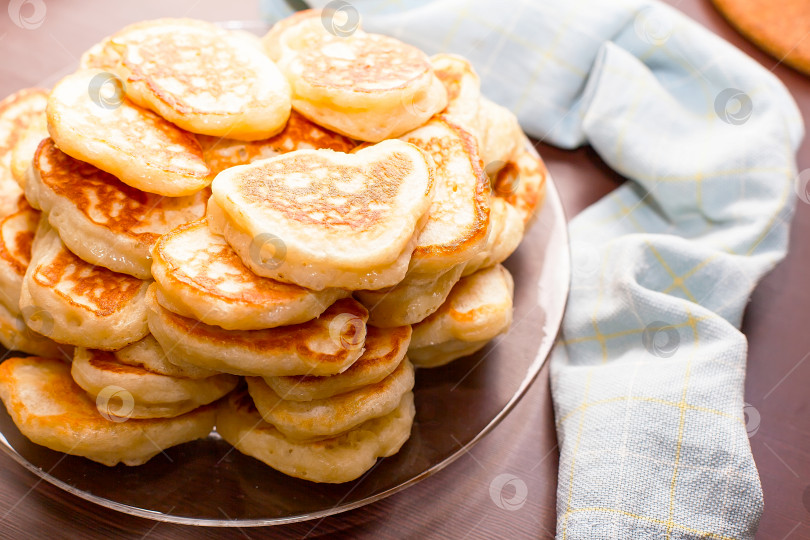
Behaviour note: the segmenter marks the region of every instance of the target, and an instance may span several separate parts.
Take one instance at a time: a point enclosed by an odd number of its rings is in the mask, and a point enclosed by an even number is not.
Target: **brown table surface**
[[[349,536],[388,537],[552,537],[555,529],[555,503],[558,454],[546,367],[530,390],[506,420],[470,452],[442,472],[397,495],[367,507],[316,522],[261,529],[197,529],[136,518],[98,507],[42,482],[4,455],[0,455],[0,538],[45,537],[121,538],[154,537],[180,538],[193,534],[198,538],[231,537]],[[810,265],[810,249],[803,235],[810,233],[810,208],[800,201],[793,225],[790,254],[757,288],[746,314],[743,329],[750,343],[746,399],[760,413],[761,425],[750,441],[763,484],[765,503],[758,539],[810,538],[810,361],[804,361],[810,351],[808,269]],[[82,52],[110,32],[133,21],[162,16],[191,16],[207,20],[254,19],[259,15],[256,1],[173,0],[141,0],[137,2],[113,2],[102,0],[46,1],[46,21],[35,30],[23,30],[12,24],[4,11],[0,17],[0,97],[40,82],[74,64]],[[542,145],[540,150],[557,184],[569,218],[617,186],[623,180],[608,169],[590,148],[569,152]],[[806,124],[810,125],[810,79],[778,63],[743,40],[705,0],[672,0],[668,1],[753,56],[788,85],[799,104]],[[494,505],[489,495],[490,481],[500,473],[518,474],[528,485],[527,502],[519,511],[505,511]],[[798,157],[799,171],[810,167],[810,142],[805,140]]]

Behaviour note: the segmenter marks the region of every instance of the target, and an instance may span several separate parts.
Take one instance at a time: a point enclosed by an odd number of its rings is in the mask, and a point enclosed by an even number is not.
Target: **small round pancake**
[[[328,287],[340,287],[350,289],[378,289],[398,283],[405,275],[416,240],[427,219],[434,186],[432,166],[423,152],[414,146],[398,140],[391,140],[348,154],[325,150],[301,150],[224,171],[217,176],[212,187],[213,196],[208,208],[209,224],[215,232],[222,234],[247,266],[256,274],[318,290]],[[268,243],[276,248],[269,260],[262,254]]]
[[[23,192],[12,172],[12,153],[17,142],[24,134],[30,125],[40,122],[47,103],[48,93],[45,89],[33,88],[19,91],[0,101],[0,219],[18,210],[18,201]]]
[[[179,128],[157,115],[130,102],[121,95],[120,81],[110,73],[98,70],[81,70],[62,79],[54,88],[48,100],[47,112],[49,133],[58,147],[73,158],[89,163],[113,175],[126,184],[146,192],[175,197],[193,194],[207,186],[213,178],[205,162],[201,147],[193,135]],[[104,94],[108,88],[113,88],[118,94],[111,96]]]
[[[519,211],[502,197],[492,196],[490,202],[490,231],[484,249],[477,254],[465,264],[462,276],[468,276],[483,268],[488,268],[504,261],[517,249],[523,237],[524,231],[523,219]]]
[[[219,374],[219,372],[204,369],[189,365],[181,367],[171,363],[167,358],[162,348],[151,334],[141,340],[112,353],[117,361],[128,366],[140,367],[151,372],[170,377],[193,379],[204,379]]]
[[[415,411],[412,392],[408,392],[394,411],[385,416],[371,420],[350,431],[330,439],[303,442],[289,439],[269,423],[263,422],[248,393],[243,391],[232,393],[228,399],[223,401],[217,412],[217,432],[240,452],[256,458],[273,468],[287,475],[315,482],[328,483],[342,483],[357,479],[374,466],[378,457],[388,457],[396,454],[410,436]]]
[[[481,96],[480,87],[480,78],[468,60],[458,55],[441,53],[430,57],[434,72],[446,89],[448,100],[447,105],[443,112],[452,118],[454,122],[458,123],[477,135],[479,126],[478,121],[478,114]]]
[[[306,322],[318,316],[338,299],[349,295],[348,291],[333,288],[316,291],[258,276],[246,267],[223,237],[212,233],[204,220],[184,225],[163,236],[154,247],[152,269],[157,285],[157,301],[172,312],[229,330],[256,330]]]
[[[47,214],[49,222],[57,231],[69,249],[87,262],[142,279],[151,279],[151,249],[161,235],[180,225],[204,216],[208,196],[207,189],[187,197],[165,197],[140,191],[121,182],[113,176],[93,166],[70,157],[57,148],[52,139],[45,139],[36,153],[26,189],[28,200]]]
[[[545,186],[547,171],[541,158],[529,148],[531,143],[524,137],[524,145],[504,167],[498,173],[493,184],[493,191],[496,196],[502,198],[516,209],[522,218],[524,225],[524,230],[527,231],[537,210],[541,205],[545,196]]]
[[[207,436],[215,424],[216,410],[214,405],[199,408],[186,414],[169,419],[109,419],[101,413],[109,415],[107,409],[100,411],[95,400],[88,396],[72,379],[69,364],[52,358],[27,357],[23,358],[11,358],[0,364],[0,396],[10,416],[25,437],[33,442],[56,451],[84,457],[109,466],[121,463],[132,466],[143,464],[166,448]],[[127,403],[118,403],[119,399],[113,399],[108,403],[110,411],[120,409]]]
[[[161,345],[169,361],[180,366],[190,365],[237,375],[274,376],[295,375],[332,375],[344,371],[358,359],[363,351],[368,313],[360,304],[350,298],[337,301],[318,318],[305,323],[269,329],[247,331],[227,330],[178,315],[159,305],[153,287],[148,295],[149,313],[149,327],[153,335]]]
[[[467,263],[461,263],[445,271],[433,274],[409,272],[401,282],[392,287],[376,290],[355,291],[354,296],[370,311],[369,324],[386,328],[414,324],[423,320],[438,309],[446,299],[452,289],[461,277]]]
[[[221,398],[236,387],[240,379],[234,375],[221,374],[201,379],[193,379],[169,376],[153,372],[144,367],[131,366],[119,361],[114,353],[77,347],[71,367],[71,374],[75,382],[94,399],[111,387],[123,388],[132,398],[132,409],[127,411],[126,418],[169,418],[181,415]]]
[[[496,175],[499,170],[523,148],[525,136],[515,115],[509,110],[481,96],[478,115],[478,125],[479,153],[484,164],[484,168],[491,178]]]
[[[500,264],[490,268],[482,270],[460,280],[439,310],[422,322],[413,327],[413,335],[408,352],[409,357],[417,367],[433,367],[443,365],[455,359],[472,353],[483,347],[489,340],[509,329],[512,319],[513,295],[513,280],[508,271]]]
[[[278,64],[291,83],[293,108],[316,123],[354,139],[376,142],[401,135],[425,123],[430,117],[444,109],[447,103],[447,95],[444,87],[434,73],[429,59],[423,52],[392,37],[357,32],[345,37],[325,33],[318,39],[308,39],[308,45],[296,50],[285,49]]]
[[[271,424],[290,440],[311,440],[333,437],[350,430],[368,420],[384,416],[396,409],[403,396],[412,390],[414,382],[414,369],[406,357],[395,370],[380,382],[362,387],[339,395],[307,402],[283,400],[260,377],[250,377],[246,378],[250,394],[264,421]]]
[[[31,261],[24,277],[20,297],[20,308],[27,324],[34,330],[60,343],[107,350],[118,350],[145,337],[149,333],[147,321],[146,293],[149,283],[125,274],[116,273],[104,268],[90,265],[70,252],[62,242],[58,234],[43,220],[41,220],[33,245]]]
[[[327,32],[322,20],[322,11],[317,9],[301,10],[275,23],[268,32],[261,40],[265,53],[273,60],[277,62],[286,54],[315,46],[317,42],[327,36]],[[361,33],[358,20],[358,27],[354,30]]]
[[[109,39],[103,54],[119,54],[120,62],[111,69],[125,81],[127,97],[136,104],[152,110],[183,129],[196,133],[242,140],[259,140],[272,136],[283,128],[291,109],[289,85],[276,66],[255,44],[208,23],[189,19],[160,19],[135,24],[124,28]]]
[[[361,357],[346,370],[339,374],[330,376],[303,376],[265,377],[263,381],[279,396],[285,400],[304,402],[323,399],[353,391],[362,387],[378,383],[392,373],[402,361],[408,348],[412,331],[410,325],[384,329],[368,326],[364,351]]]
[[[27,181],[28,172],[37,149],[41,141],[49,137],[47,129],[47,118],[43,109],[42,113],[33,118],[28,126],[13,146],[11,153],[11,172],[14,179],[23,191]]]
[[[461,127],[451,122],[448,116],[437,116],[421,127],[402,136],[401,140],[415,145],[431,157],[435,165],[435,189],[427,223],[420,233],[416,247],[413,253],[410,271],[429,273],[445,271],[456,265],[467,261],[483,248],[486,242],[489,226],[489,204],[490,186],[489,179],[482,169],[474,137]]]
[[[31,248],[41,214],[27,205],[26,207],[8,216],[0,221],[0,303],[13,314],[19,315],[19,301],[23,278],[31,258]]]
[[[18,351],[29,354],[51,357],[59,357],[72,358],[73,347],[58,344],[48,338],[37,333],[30,329],[20,315],[14,313],[0,303],[0,342],[8,351]]]
[[[205,159],[214,174],[234,166],[248,164],[255,161],[302,149],[327,149],[347,153],[355,147],[356,143],[348,138],[328,130],[311,122],[293,110],[284,128],[280,133],[270,138],[256,141],[242,141],[218,137],[197,135],[203,150]]]

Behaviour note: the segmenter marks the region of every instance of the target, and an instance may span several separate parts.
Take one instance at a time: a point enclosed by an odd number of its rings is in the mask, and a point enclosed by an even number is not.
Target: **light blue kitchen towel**
[[[640,538],[753,538],[763,506],[760,484],[747,437],[743,392],[748,342],[739,329],[745,306],[756,282],[785,255],[798,177],[793,155],[804,133],[799,113],[787,90],[765,68],[676,11],[652,0],[375,1],[331,2],[331,7],[344,12],[338,24],[351,24],[354,10],[362,15],[364,29],[391,34],[431,52],[453,52],[469,57],[482,77],[485,94],[515,111],[528,134],[567,149],[589,143],[614,170],[631,180],[577,216],[570,224],[573,264],[572,286],[560,342],[551,363],[551,382],[560,449],[556,536],[563,539]],[[264,5],[270,17],[287,14],[284,5],[267,0]]]

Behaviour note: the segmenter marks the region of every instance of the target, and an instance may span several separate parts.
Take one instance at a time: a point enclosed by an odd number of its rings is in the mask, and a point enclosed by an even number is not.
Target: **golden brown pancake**
[[[149,292],[149,328],[171,362],[180,366],[189,365],[239,375],[272,376],[297,375],[332,375],[342,372],[355,362],[362,354],[366,331],[367,310],[351,298],[338,300],[316,319],[300,324],[253,331],[227,330],[178,315],[162,307],[157,301],[154,288]]]
[[[285,53],[311,47],[326,35],[327,31],[323,24],[321,16],[321,10],[315,9],[309,9],[296,12],[290,16],[274,23],[269,31],[261,40],[265,53],[273,60],[278,62]]]
[[[37,149],[41,141],[49,137],[47,129],[47,118],[43,109],[42,113],[34,117],[15,143],[11,151],[11,172],[14,179],[24,192],[27,179],[27,175]]]
[[[54,88],[48,100],[47,112],[49,133],[58,147],[73,158],[89,163],[113,175],[126,184],[146,192],[169,196],[183,196],[193,194],[207,186],[212,179],[211,171],[205,163],[201,147],[193,135],[179,128],[152,112],[134,104],[122,96],[121,81],[108,72],[97,70],[81,70],[62,79]]]
[[[163,236],[154,247],[152,271],[157,283],[157,301],[172,312],[229,330],[256,330],[305,322],[318,316],[338,299],[350,295],[347,291],[332,288],[316,291],[258,276],[248,269],[222,237],[211,232],[205,220],[184,225]]]
[[[355,142],[348,138],[328,130],[311,122],[293,110],[284,128],[280,133],[270,138],[256,141],[242,141],[218,137],[199,135],[198,139],[201,143],[206,161],[214,174],[234,166],[248,164],[255,161],[302,149],[327,149],[347,153],[356,146]]]
[[[502,198],[516,209],[523,219],[525,231],[527,230],[537,210],[541,205],[545,196],[545,186],[547,171],[542,160],[538,155],[528,148],[529,142],[524,136],[525,146],[499,171],[495,179],[493,189],[495,196]]]
[[[462,276],[467,276],[481,269],[488,268],[504,261],[517,249],[524,235],[524,227],[523,218],[520,212],[503,198],[492,195],[490,202],[491,209],[490,216],[490,229],[485,248],[464,264]]]
[[[384,416],[396,409],[405,394],[412,390],[414,382],[414,369],[406,357],[392,373],[379,382],[361,387],[338,395],[306,402],[283,400],[260,377],[250,377],[246,379],[250,394],[264,421],[271,424],[290,440],[312,440],[333,437],[352,429],[371,419]]]
[[[314,482],[339,483],[352,481],[373,467],[379,457],[386,457],[396,454],[409,437],[415,413],[412,392],[407,393],[394,411],[383,417],[371,420],[350,431],[329,439],[317,441],[295,441],[286,437],[273,426],[263,421],[246,390],[232,393],[221,405],[217,414],[217,432],[240,452],[254,457],[282,473]]]
[[[70,359],[73,354],[73,347],[59,344],[46,337],[33,331],[28,327],[20,314],[11,312],[5,305],[0,304],[0,344],[10,351],[18,351],[29,354]]]
[[[71,378],[69,364],[56,359],[29,357],[8,359],[0,365],[0,397],[13,421],[24,435],[33,442],[56,451],[84,457],[109,466],[121,463],[128,465],[143,464],[166,448],[207,436],[213,427],[216,413],[214,405],[199,408],[186,414],[169,419],[153,419],[143,420],[111,417],[110,412],[121,412],[128,404],[125,395],[119,394],[105,403],[93,400]]]
[[[204,216],[208,196],[207,189],[187,197],[168,197],[142,192],[123,183],[113,176],[89,164],[77,160],[60,151],[50,138],[42,142],[36,154],[26,190],[26,194],[31,203],[45,212],[52,227],[56,229],[69,249],[87,262],[143,279],[151,279],[151,249],[161,235],[180,225]]]
[[[212,186],[213,196],[208,208],[209,224],[215,232],[222,234],[247,266],[256,274],[318,290],[328,287],[376,289],[393,285],[404,277],[418,235],[427,219],[434,186],[432,167],[424,153],[414,146],[397,140],[391,140],[348,154],[324,150],[301,150],[251,164],[232,168],[220,173]],[[262,250],[270,245],[276,249],[267,259]]]
[[[263,40],[266,49],[272,57],[276,57],[280,68],[291,82],[293,108],[316,123],[352,138],[365,141],[376,142],[401,135],[422,124],[445,107],[447,98],[444,88],[434,74],[429,58],[420,50],[388,36],[366,33],[358,28],[349,35],[335,35],[324,30],[319,11],[295,16],[276,25]]]
[[[467,59],[456,55],[446,54],[436,54],[431,59],[434,71],[444,86],[448,95],[448,103],[444,113],[471,132],[477,138],[479,154],[483,162],[485,170],[492,178],[520,148],[523,140],[523,133],[514,114],[507,109],[495,104],[480,94],[480,78]]]
[[[30,125],[40,122],[47,103],[48,91],[37,88],[32,88],[19,91],[0,101],[0,219],[16,211],[22,191],[12,172],[12,156],[14,148],[19,140],[27,130]]]
[[[415,324],[423,320],[440,307],[460,278],[468,263],[460,263],[450,269],[436,273],[409,272],[401,282],[392,287],[376,290],[355,291],[354,296],[370,311],[369,323],[381,327],[387,328]]]
[[[415,366],[422,367],[434,367],[443,365],[457,358],[468,355],[484,347],[491,339],[508,330],[512,320],[513,296],[514,287],[512,277],[502,265],[482,270],[460,280],[453,289],[444,304],[428,318],[413,327],[413,334],[408,353]]]
[[[19,315],[19,299],[23,278],[31,258],[31,248],[41,214],[26,204],[24,208],[8,216],[0,221],[0,304],[4,305],[12,314]]]
[[[87,263],[68,250],[58,235],[45,220],[41,220],[33,245],[31,261],[24,278],[20,298],[20,308],[27,324],[34,330],[60,343],[107,350],[118,350],[148,335],[147,312],[145,297],[149,282]]]
[[[270,137],[282,129],[290,112],[290,87],[276,66],[255,44],[206,22],[188,19],[161,19],[129,25],[108,39],[101,56],[117,56],[119,61],[109,68],[125,81],[127,96],[136,104],[152,110],[178,126],[191,132],[243,140],[256,140]]]
[[[154,373],[171,377],[191,379],[204,379],[220,373],[192,366],[178,366],[170,362],[166,357],[165,353],[160,345],[151,334],[141,340],[112,353],[117,361],[125,365],[142,368]]]
[[[479,127],[479,120],[478,116],[481,95],[480,88],[480,78],[468,60],[458,55],[441,53],[430,57],[434,72],[444,86],[448,97],[448,103],[443,113],[448,115],[457,123],[476,134]]]
[[[430,216],[420,235],[412,256],[410,272],[429,273],[444,271],[473,257],[485,245],[489,227],[489,203],[490,187],[488,178],[482,169],[474,137],[446,116],[440,115],[432,119],[423,126],[402,136],[401,140],[415,145],[431,157],[435,165],[435,191],[429,212]]]
[[[132,407],[127,408],[126,418],[169,418],[181,415],[217,400],[235,388],[239,380],[236,376],[224,374],[198,379],[170,376],[154,372],[143,366],[134,366],[121,362],[114,353],[77,347],[71,367],[71,375],[76,383],[94,399],[102,398],[111,386],[124,389],[132,399]]]
[[[376,384],[392,373],[402,361],[408,348],[411,336],[411,326],[403,326],[384,329],[368,326],[365,343],[365,349],[361,357],[342,373],[330,376],[303,376],[265,377],[264,382],[279,396],[285,400],[306,402],[327,398],[355,390],[368,385]]]

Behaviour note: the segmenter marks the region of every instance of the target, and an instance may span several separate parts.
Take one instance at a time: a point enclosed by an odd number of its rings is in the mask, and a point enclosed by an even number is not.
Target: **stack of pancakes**
[[[207,435],[213,428],[234,447],[291,476],[319,482],[345,482],[359,477],[381,457],[394,455],[409,438],[414,415],[414,367],[436,367],[479,350],[511,325],[513,281],[501,263],[516,249],[544,195],[545,171],[510,112],[481,97],[478,77],[466,59],[450,55],[428,56],[395,39],[358,30],[347,36],[330,34],[320,11],[305,11],[280,22],[261,40],[193,20],[167,19],[130,25],[84,54],[80,69],[50,90],[25,90],[0,102],[0,182],[4,187],[0,209],[0,340],[6,347],[38,356],[6,360],[0,367],[0,395],[18,428],[34,442],[109,465],[144,463],[165,448]]]

